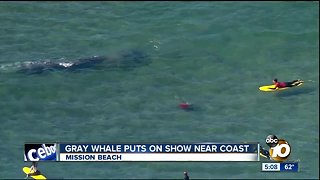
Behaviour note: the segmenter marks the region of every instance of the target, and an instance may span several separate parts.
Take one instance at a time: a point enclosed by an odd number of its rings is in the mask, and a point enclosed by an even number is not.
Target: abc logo
[[[268,135],[266,139],[266,144],[270,147],[269,152],[271,158],[276,161],[280,161],[281,162],[286,160],[289,156],[291,152],[291,148],[289,144],[286,140],[282,139],[278,139],[275,135]]]
[[[270,147],[275,147],[278,143],[278,138],[274,135],[270,135],[268,136],[267,136],[266,140],[266,144]]]

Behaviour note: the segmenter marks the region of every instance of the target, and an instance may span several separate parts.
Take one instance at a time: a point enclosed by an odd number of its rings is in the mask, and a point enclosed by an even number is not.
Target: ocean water
[[[267,135],[274,134],[287,140],[293,149],[289,159],[299,161],[300,169],[299,173],[269,173],[261,172],[261,163],[257,162],[67,162],[45,162],[39,164],[39,170],[49,178],[148,179],[183,179],[183,171],[187,170],[191,179],[223,179],[227,178],[258,179],[319,178],[319,3],[314,1],[305,2],[125,2],[0,2],[0,127],[1,149],[0,178],[24,178],[22,167],[31,165],[23,161],[23,146],[25,142],[115,142],[122,143],[173,142],[230,142],[257,141],[263,143]],[[141,52],[146,56],[141,61],[146,62],[127,69],[126,61],[121,68],[115,64],[104,63],[98,68],[90,68],[75,72],[55,71],[33,74],[17,73],[22,64],[27,62],[72,60],[95,56],[105,56],[117,59],[125,58],[123,54],[133,51]],[[276,93],[266,93],[258,90],[259,86],[271,84],[274,77],[284,82],[302,78],[305,82],[303,86]],[[194,104],[194,111],[185,111],[177,107],[182,98]]]

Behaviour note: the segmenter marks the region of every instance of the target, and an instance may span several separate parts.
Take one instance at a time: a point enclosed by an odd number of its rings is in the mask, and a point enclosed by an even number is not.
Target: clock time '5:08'
[[[278,169],[278,164],[276,163],[267,163],[269,164],[264,164],[266,170],[267,169]]]
[[[262,163],[262,171],[280,171],[280,163]]]

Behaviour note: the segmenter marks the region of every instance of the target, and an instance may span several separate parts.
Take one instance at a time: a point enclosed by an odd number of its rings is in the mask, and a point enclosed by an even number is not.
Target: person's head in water
[[[273,81],[273,83],[277,83],[278,81],[278,79],[276,77]]]
[[[192,104],[188,102],[183,102],[179,104],[179,106],[181,109],[188,110],[192,110],[193,108]]]
[[[187,171],[184,171],[184,180],[189,180],[189,177]]]

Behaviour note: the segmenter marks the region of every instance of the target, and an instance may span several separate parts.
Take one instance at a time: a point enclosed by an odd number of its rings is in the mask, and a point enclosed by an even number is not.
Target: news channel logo
[[[278,139],[277,136],[273,135],[268,135],[265,141],[266,143],[269,147],[269,151],[270,157],[274,160],[279,162],[283,162],[283,161],[287,160],[290,155],[291,151],[291,147],[289,143],[284,139]]]
[[[25,144],[24,161],[56,161],[56,144],[54,143],[52,144],[48,143],[45,143],[41,144]]]

